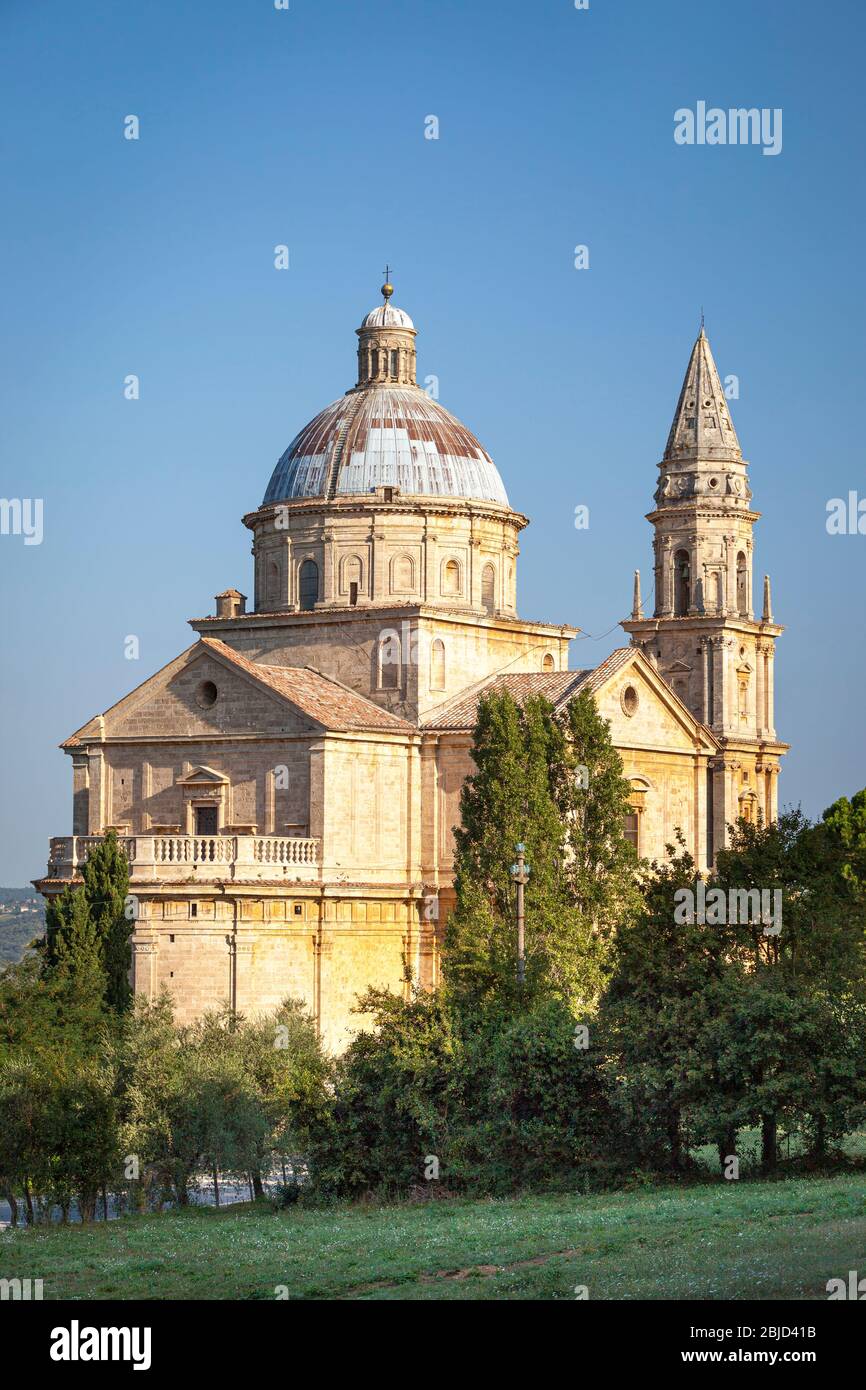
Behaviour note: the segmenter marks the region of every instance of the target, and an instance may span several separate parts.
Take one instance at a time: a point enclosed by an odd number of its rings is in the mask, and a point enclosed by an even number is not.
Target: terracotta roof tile
[[[519,704],[530,695],[543,695],[556,707],[562,707],[583,688],[594,691],[616,670],[635,654],[633,648],[621,648],[614,652],[596,668],[576,671],[514,673],[495,675],[462,695],[446,708],[435,711],[424,727],[433,730],[471,730],[475,726],[478,703],[482,695],[495,691],[508,691]]]
[[[408,722],[381,708],[356,692],[310,667],[291,667],[262,664],[252,661],[218,639],[201,637],[202,644],[253,678],[263,683],[295,705],[316,722],[336,732],[357,730],[407,733],[413,728]]]
[[[530,695],[543,695],[556,706],[564,703],[575,694],[593,673],[589,671],[567,671],[548,673],[520,673],[494,676],[472,691],[460,697],[445,710],[441,710],[425,723],[427,729],[471,729],[475,726],[478,704],[482,696],[494,692],[508,691],[519,704]]]

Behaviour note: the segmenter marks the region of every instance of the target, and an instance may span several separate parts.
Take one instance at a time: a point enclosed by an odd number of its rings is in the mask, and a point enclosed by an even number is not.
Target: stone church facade
[[[567,650],[576,628],[521,620],[517,610],[518,538],[528,519],[512,509],[494,462],[471,432],[416,384],[414,324],[385,297],[358,329],[358,383],[302,429],[277,464],[261,505],[243,518],[254,543],[254,604],[234,588],[217,595],[215,614],[190,621],[197,640],[182,654],[64,742],[73,772],[72,834],[52,839],[47,875],[36,884],[49,897],[74,879],[90,848],[110,826],[122,837],[138,907],[133,943],[135,989],[151,997],[168,988],[182,1020],[225,1002],[248,1015],[273,1008],[288,995],[307,1001],[328,1049],[340,1051],[361,1024],[354,1000],[370,984],[404,988],[404,959],[424,987],[438,984],[440,936],[452,899],[453,839],[479,695],[492,688],[544,693],[557,705],[588,688],[609,725],[633,791],[627,831],[643,857],[661,857],[678,826],[702,868],[710,863],[736,816],[775,818],[781,744],[773,725],[774,624],[766,579],[760,618],[753,611],[753,511],[747,472],[705,333],[694,345],[664,456],[651,521],[655,535],[654,613],[644,616],[637,572],[632,615],[622,624],[632,639],[593,670],[569,671]]]

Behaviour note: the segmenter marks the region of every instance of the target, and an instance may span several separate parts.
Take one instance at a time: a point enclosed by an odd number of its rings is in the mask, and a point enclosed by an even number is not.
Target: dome
[[[299,432],[275,467],[262,505],[295,499],[366,494],[381,486],[395,486],[409,496],[438,496],[481,500],[508,506],[508,498],[494,462],[473,434],[455,417],[418,386],[406,383],[396,385],[372,384],[349,392],[329,405]],[[372,312],[400,313],[386,306]]]
[[[363,328],[375,328],[390,327],[414,330],[414,324],[410,316],[404,311],[387,303],[378,306],[368,313],[362,324]]]

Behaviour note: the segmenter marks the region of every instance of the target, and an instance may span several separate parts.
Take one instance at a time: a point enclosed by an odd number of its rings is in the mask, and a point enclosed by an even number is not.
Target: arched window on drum
[[[301,610],[307,611],[312,610],[318,600],[319,592],[319,573],[318,566],[314,560],[308,559],[302,563],[299,573],[299,605]]]
[[[446,679],[445,670],[445,645],[443,641],[437,638],[432,642],[431,653],[430,686],[433,691],[444,691]]]
[[[493,564],[486,564],[482,571],[482,605],[487,613],[493,614],[496,607],[496,573]]]

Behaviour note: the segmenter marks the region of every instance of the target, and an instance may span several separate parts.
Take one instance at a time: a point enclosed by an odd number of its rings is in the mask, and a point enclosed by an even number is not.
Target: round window
[[[634,686],[630,685],[624,688],[621,697],[621,702],[624,713],[629,717],[633,716],[637,711],[639,703],[639,699],[637,691]]]
[[[196,698],[199,705],[203,708],[208,708],[214,705],[218,697],[218,691],[216,685],[211,680],[207,680],[200,683],[196,692]]]

